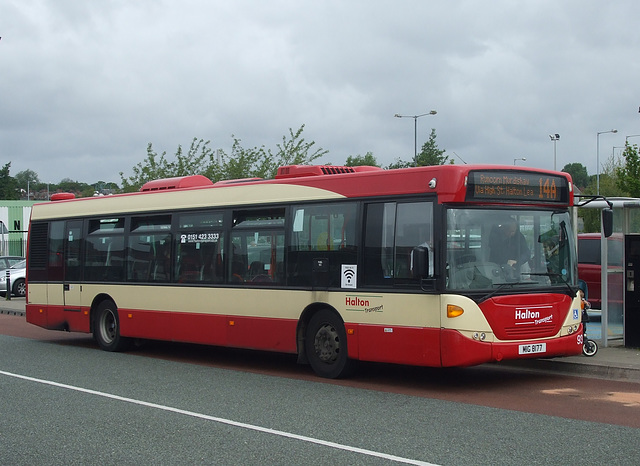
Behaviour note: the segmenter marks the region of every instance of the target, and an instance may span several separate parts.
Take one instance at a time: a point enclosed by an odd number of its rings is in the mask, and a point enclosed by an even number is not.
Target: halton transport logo
[[[345,305],[347,311],[353,311],[369,313],[374,312],[383,312],[384,307],[383,304],[379,304],[379,301],[383,298],[380,296],[366,296],[348,295],[345,299]]]
[[[541,311],[528,309],[515,309],[515,319],[516,325],[530,324],[536,325],[553,322],[553,314],[542,316]],[[550,312],[551,307],[549,306],[543,308],[546,309]]]

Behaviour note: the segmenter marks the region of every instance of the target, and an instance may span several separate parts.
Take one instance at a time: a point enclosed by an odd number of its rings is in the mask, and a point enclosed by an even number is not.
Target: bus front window
[[[553,285],[575,285],[577,272],[574,242],[569,215],[567,211],[487,209],[470,209],[449,209],[447,213],[446,248],[446,287],[450,290],[493,290],[500,286],[511,285],[521,288],[543,288]]]

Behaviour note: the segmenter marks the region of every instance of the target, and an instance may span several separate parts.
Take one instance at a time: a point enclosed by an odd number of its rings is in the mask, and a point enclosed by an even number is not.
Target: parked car
[[[584,233],[578,235],[578,278],[584,280],[588,287],[588,299],[594,309],[601,309],[601,233]],[[623,288],[623,274],[624,236],[615,234],[608,238],[608,247],[607,256],[609,269],[608,286],[608,302],[622,304]]]
[[[24,297],[26,294],[26,259],[16,263],[8,269],[0,271],[0,295],[6,296],[7,290],[6,272],[9,270],[10,276],[10,281],[9,288],[12,294],[19,297]]]
[[[0,268],[1,270],[5,270],[10,267],[19,262],[24,260],[26,258],[19,256],[0,256]]]

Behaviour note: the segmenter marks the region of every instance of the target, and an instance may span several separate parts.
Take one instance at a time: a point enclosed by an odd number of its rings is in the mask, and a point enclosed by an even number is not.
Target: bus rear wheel
[[[352,364],[348,357],[346,333],[344,325],[340,318],[335,313],[325,309],[318,312],[310,320],[306,330],[305,341],[305,350],[310,364],[317,375],[326,378],[340,378],[349,374]]]
[[[121,351],[128,347],[129,341],[120,335],[119,316],[114,302],[106,300],[100,303],[97,308],[96,311],[93,329],[93,335],[101,349],[112,352]]]

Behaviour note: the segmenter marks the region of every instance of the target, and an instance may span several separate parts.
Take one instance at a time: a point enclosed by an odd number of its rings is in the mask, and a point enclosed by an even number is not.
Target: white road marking
[[[337,449],[361,454],[406,464],[425,466],[435,466],[435,464],[384,453],[323,440],[259,426],[194,412],[172,407],[130,398],[75,386],[13,373],[0,370],[0,374],[11,377],[83,393],[133,404],[175,413],[246,429],[278,436],[315,444]]]

